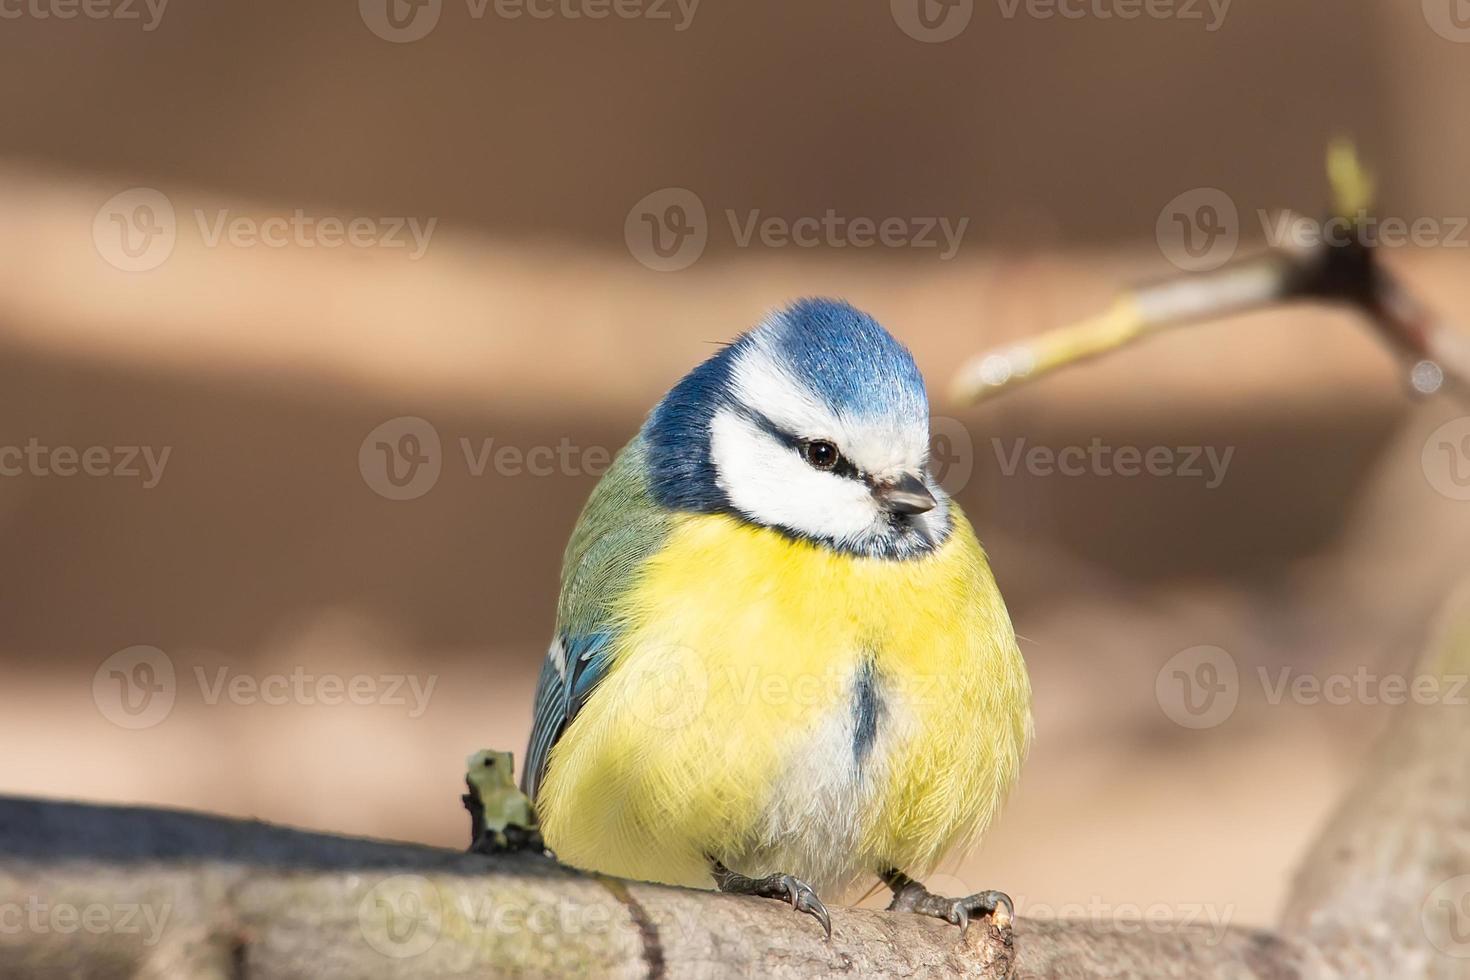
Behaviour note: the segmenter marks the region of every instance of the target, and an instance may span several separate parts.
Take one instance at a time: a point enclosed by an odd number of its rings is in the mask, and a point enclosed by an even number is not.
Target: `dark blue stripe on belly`
[[[878,726],[884,711],[881,693],[878,689],[874,662],[870,657],[861,666],[855,680],[853,695],[854,729],[853,750],[856,761],[860,767],[870,752],[877,735]]]

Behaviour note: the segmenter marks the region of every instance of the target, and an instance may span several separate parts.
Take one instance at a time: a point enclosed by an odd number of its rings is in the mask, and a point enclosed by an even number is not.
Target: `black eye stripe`
[[[773,437],[789,448],[796,449],[800,446],[801,440],[777,426],[771,419],[758,411],[741,406],[739,410],[742,417],[753,423],[764,432]]]
[[[844,456],[839,456],[839,460],[836,466],[828,471],[838,476],[855,480],[860,480],[864,479],[863,475],[854,464],[853,464]]]
[[[768,417],[760,412],[742,405],[738,407],[740,415],[799,455],[807,440],[794,435],[781,428]],[[864,480],[864,474],[838,448],[838,462],[832,468],[822,470],[847,479]]]

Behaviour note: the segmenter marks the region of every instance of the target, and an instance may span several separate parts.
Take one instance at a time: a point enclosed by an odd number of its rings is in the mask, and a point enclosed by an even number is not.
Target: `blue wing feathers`
[[[549,654],[543,665],[537,687],[532,731],[522,778],[522,789],[534,801],[538,787],[544,776],[551,749],[606,673],[611,661],[613,634],[605,630],[581,636],[560,638],[564,668],[560,669],[554,657]]]

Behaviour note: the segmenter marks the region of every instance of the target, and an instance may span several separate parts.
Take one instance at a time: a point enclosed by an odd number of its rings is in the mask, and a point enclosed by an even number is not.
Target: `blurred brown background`
[[[949,871],[970,887],[1004,887],[1027,909],[1206,906],[1237,923],[1270,920],[1299,850],[1319,826],[1386,713],[1375,701],[1271,704],[1256,668],[1322,676],[1405,670],[1441,597],[1470,569],[1470,507],[1424,447],[1465,406],[1406,396],[1402,370],[1346,314],[1303,308],[1189,329],[974,410],[945,402],[948,377],[966,355],[1095,311],[1124,283],[1175,272],[1155,224],[1178,194],[1214,186],[1236,205],[1242,250],[1260,246],[1259,209],[1321,210],[1326,140],[1351,133],[1378,176],[1382,214],[1433,218],[1450,232],[1436,248],[1393,248],[1386,259],[1440,311],[1470,325],[1467,235],[1452,230],[1470,208],[1464,95],[1470,83],[1470,45],[1451,4],[1175,3],[1172,16],[1108,17],[1115,0],[1071,4],[1066,18],[1026,0],[959,4],[965,27],[946,42],[924,41],[907,3],[641,4],[639,17],[573,17],[596,0],[559,0],[545,19],[457,0],[384,12],[383,3],[126,4],[28,0],[0,7],[0,446],[169,450],[160,479],[23,471],[0,478],[1,792],[188,806],[348,832],[459,845],[467,832],[456,798],[464,755],[482,746],[523,748],[534,676],[551,629],[560,552],[604,453],[621,446],[662,391],[710,350],[794,295],[838,294],[874,313],[913,348],[956,438],[958,495],[986,541],[1034,674],[1039,739],[1017,796],[975,860]],[[822,218],[830,209],[845,217],[969,220],[958,255],[901,247],[740,245],[724,214]],[[1106,445],[1233,450],[1224,480],[1005,472],[1015,441],[1056,447]],[[1234,713],[1200,730],[1174,723],[1155,688],[1165,662],[1198,644],[1227,650],[1242,677]],[[624,236],[635,203],[670,186],[691,190],[707,210],[708,247],[687,269],[654,272]],[[384,497],[368,434],[405,416],[426,419],[440,440],[438,481],[413,500]],[[294,675],[375,678],[371,705],[210,694],[219,678]],[[172,702],[133,728],[103,661],[139,644],[165,652]],[[275,248],[248,235],[299,211],[314,219],[369,220],[379,243],[330,246],[320,224]],[[519,452],[567,446],[548,476],[505,462],[477,475],[466,460],[490,440]],[[410,218],[429,234],[420,256],[381,237]],[[407,675],[426,688],[400,705],[378,678]],[[242,222],[247,234],[212,237],[221,220]]]

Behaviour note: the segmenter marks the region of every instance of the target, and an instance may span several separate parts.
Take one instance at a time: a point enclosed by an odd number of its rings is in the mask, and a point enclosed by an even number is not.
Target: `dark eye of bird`
[[[815,468],[821,470],[832,470],[842,458],[835,445],[822,439],[801,443],[801,453],[806,462]]]

